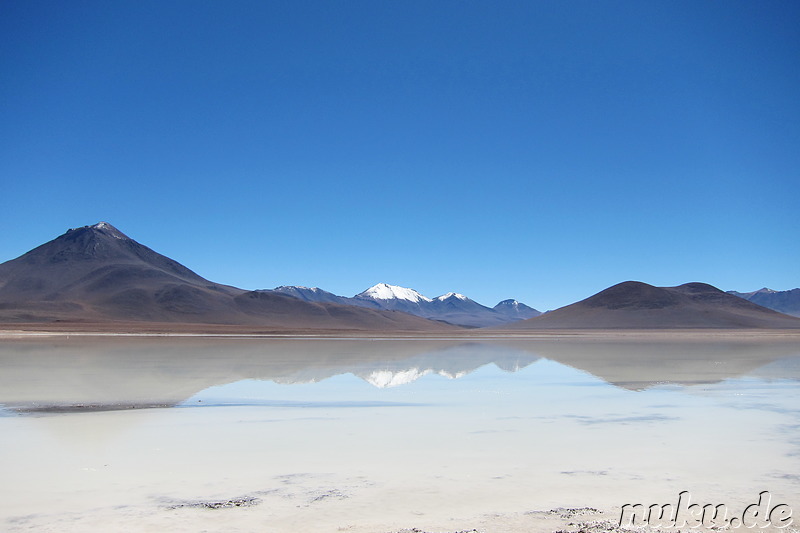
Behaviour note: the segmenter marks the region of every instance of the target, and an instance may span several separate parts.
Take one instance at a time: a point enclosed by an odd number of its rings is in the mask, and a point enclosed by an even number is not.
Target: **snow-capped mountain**
[[[389,310],[400,311],[427,318],[432,318],[428,308],[432,300],[413,289],[383,283],[379,283],[354,296],[354,300],[371,302],[377,304],[380,309]]]
[[[393,300],[401,300],[414,303],[429,302],[433,301],[413,289],[383,283],[379,283],[356,295],[355,298],[363,299],[382,300],[386,301]]]
[[[763,288],[759,290],[745,293],[734,291],[726,291],[730,294],[740,297],[757,304],[783,313],[795,316],[800,316],[800,288],[783,291],[778,291],[767,288]]]
[[[280,286],[271,290],[289,295],[308,302],[321,302],[334,303],[344,305],[355,305],[361,307],[376,309],[380,309],[380,307],[376,302],[365,300],[356,300],[352,298],[337,295],[321,289],[317,287],[289,286]]]
[[[459,293],[449,292],[435,298],[430,298],[413,289],[385,283],[379,283],[350,298],[336,295],[318,288],[312,288],[297,286],[279,286],[274,291],[294,296],[305,301],[315,301],[353,305],[375,309],[399,311],[430,319],[468,327],[481,327],[494,326],[539,315],[539,312],[513,299],[517,306],[510,311],[500,304],[501,309],[493,309],[482,305]]]
[[[514,320],[522,320],[532,318],[543,314],[539,311],[513,299],[508,299],[500,302],[492,309]]]
[[[466,301],[470,299],[461,294],[452,292],[449,292],[444,295],[439,296],[435,298],[435,300],[442,301],[449,300],[447,299],[454,298],[460,300]]]

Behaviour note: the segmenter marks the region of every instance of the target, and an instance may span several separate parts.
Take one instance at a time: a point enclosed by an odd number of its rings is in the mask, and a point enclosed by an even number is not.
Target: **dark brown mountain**
[[[182,265],[131,239],[109,224],[102,223],[69,230],[63,235],[13,260],[0,264],[0,323],[71,322],[87,324],[108,322],[210,324],[238,325],[300,329],[326,329],[401,330],[418,331],[451,329],[445,325],[399,312],[373,310],[333,304],[305,302],[286,295],[244,290],[206,280]]]
[[[503,329],[525,330],[532,329],[632,329],[708,328],[800,328],[800,319],[782,314],[729,294],[705,283],[689,283],[675,287],[656,287],[641,282],[627,281],[611,287],[584,300],[531,319],[507,325]]]

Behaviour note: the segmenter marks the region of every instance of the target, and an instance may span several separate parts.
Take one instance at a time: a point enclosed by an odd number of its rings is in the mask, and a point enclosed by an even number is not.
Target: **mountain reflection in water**
[[[174,406],[206,389],[243,380],[267,380],[281,384],[314,383],[342,374],[352,374],[379,388],[398,387],[435,373],[455,380],[489,364],[512,374],[543,358],[593,375],[614,386],[639,391],[663,383],[686,385],[706,384],[755,373],[762,378],[800,379],[800,347],[796,341],[759,342],[739,339],[723,341],[676,341],[537,339],[481,340],[471,341],[420,339],[328,339],[117,338],[65,337],[61,338],[8,340],[0,343],[0,404],[19,413],[66,412]]]

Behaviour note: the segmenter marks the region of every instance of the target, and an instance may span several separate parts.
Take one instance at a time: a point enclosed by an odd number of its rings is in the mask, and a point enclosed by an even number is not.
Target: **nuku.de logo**
[[[729,511],[725,504],[691,504],[691,494],[687,491],[681,491],[676,504],[654,504],[647,506],[640,504],[626,504],[622,506],[619,523],[619,527],[648,525],[652,527],[673,528],[725,527],[738,528],[764,528],[768,527],[783,528],[790,526],[793,522],[791,506],[781,503],[772,506],[772,495],[767,491],[760,492],[758,502],[746,507],[739,517],[735,515],[728,517]]]

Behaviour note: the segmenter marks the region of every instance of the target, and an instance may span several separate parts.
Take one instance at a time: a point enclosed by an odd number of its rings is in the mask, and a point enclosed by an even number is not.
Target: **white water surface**
[[[480,518],[566,507],[616,509],[626,503],[669,503],[687,489],[697,501],[742,509],[766,489],[774,499],[800,508],[800,357],[794,344],[703,343],[477,342],[402,340],[70,339],[0,342],[0,502],[0,531],[394,531],[415,527],[444,532],[468,529]],[[522,531],[511,526],[493,531]]]

